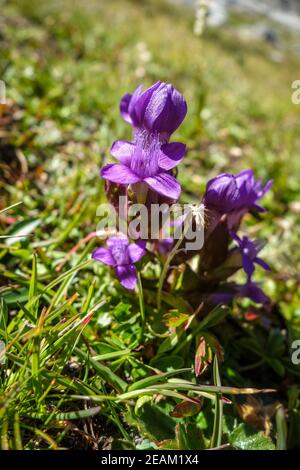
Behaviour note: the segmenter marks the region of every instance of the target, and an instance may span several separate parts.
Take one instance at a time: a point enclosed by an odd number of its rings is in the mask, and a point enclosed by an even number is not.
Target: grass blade
[[[211,448],[220,447],[222,443],[222,433],[223,411],[223,403],[221,395],[218,392],[215,397],[215,410],[214,421],[213,432],[210,446]],[[221,381],[217,356],[215,354],[213,368],[214,384],[219,387],[221,386]]]
[[[81,359],[89,363],[96,371],[103,380],[113,386],[117,391],[121,392],[125,391],[127,387],[127,383],[125,381],[115,374],[114,374],[110,368],[101,364],[88,354],[78,348],[75,348],[74,351]]]

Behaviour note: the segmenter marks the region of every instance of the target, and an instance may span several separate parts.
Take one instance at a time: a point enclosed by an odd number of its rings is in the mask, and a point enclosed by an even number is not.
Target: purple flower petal
[[[145,248],[145,243],[133,243],[128,246],[128,253],[131,260],[134,263],[138,262],[144,255],[146,251]]]
[[[124,235],[115,235],[117,236],[112,236],[109,238],[108,238],[106,243],[109,248],[110,248],[116,245],[119,246],[123,246],[127,247],[129,245],[129,241],[127,237]]]
[[[239,245],[240,247],[242,243],[242,240],[240,238],[234,231],[230,230],[229,233],[232,239],[236,241]]]
[[[233,300],[234,294],[234,293],[221,292],[217,292],[217,293],[211,295],[209,298],[210,301],[215,304],[220,304],[227,305]]]
[[[123,286],[127,289],[132,290],[135,288],[137,281],[137,274],[136,269],[134,265],[127,265],[125,266],[118,266],[115,268],[115,272],[118,279]]]
[[[126,265],[130,263],[128,252],[129,241],[127,237],[124,235],[120,235],[111,237],[107,240],[107,246],[108,246],[113,257],[117,265],[121,266]]]
[[[147,131],[151,134],[158,133],[160,137],[161,142],[167,142],[170,136],[179,126],[185,117],[187,110],[187,106],[184,98],[173,86],[159,81],[143,92],[141,86],[136,89],[133,95],[127,94],[121,99],[120,110],[122,117],[136,129],[138,128]]]
[[[261,258],[257,257],[253,260],[264,269],[270,271],[271,271],[271,270],[270,266]]]
[[[134,149],[130,161],[130,167],[133,172],[140,177],[140,182],[145,177],[149,176],[153,176],[159,173],[160,171],[158,164],[158,157],[160,152],[161,144],[157,135],[150,135],[143,131],[137,131],[135,134],[135,140]]]
[[[239,192],[234,175],[223,173],[214,178],[210,180],[207,184],[206,190],[204,198],[204,202],[208,207],[212,206],[219,210],[219,212],[224,213],[230,212],[238,207],[240,195]]]
[[[152,95],[161,87],[162,83],[159,81],[153,85],[140,94],[135,101],[131,103],[130,110],[131,113],[135,113],[138,126],[142,126],[147,108],[151,99]],[[141,85],[138,89],[140,93],[142,88],[142,86]]]
[[[92,258],[105,264],[111,266],[115,266],[116,264],[115,260],[112,255],[110,251],[110,250],[109,250],[102,247],[95,249],[92,254]]]
[[[158,161],[160,168],[166,170],[170,170],[179,164],[182,160],[185,154],[186,148],[184,144],[177,142],[165,144],[161,147],[161,152],[159,156],[159,161]]]
[[[263,213],[267,212],[267,209],[264,208],[258,204],[255,204],[250,208],[254,211],[259,213]]]
[[[128,93],[121,98],[120,105],[120,113],[124,120],[130,124],[132,124],[132,120],[129,114],[128,110],[130,102],[132,98],[132,95]]]
[[[258,199],[261,199],[272,186],[273,184],[273,180],[269,180],[262,189],[258,190],[257,193]]]
[[[145,178],[144,180],[149,186],[152,189],[158,193],[171,199],[176,200],[179,198],[181,191],[181,187],[175,177],[167,173],[158,174],[160,175]]]
[[[134,144],[128,141],[120,140],[116,140],[118,141],[113,142],[111,149],[111,155],[117,159],[122,163],[126,165],[129,165],[132,154],[134,150]]]
[[[122,184],[130,184],[137,183],[141,179],[131,171],[130,168],[123,164],[109,164],[101,169],[101,175],[103,178],[115,183]]]
[[[139,115],[139,107],[138,103],[143,94],[142,95],[142,91],[143,85],[139,85],[141,86],[138,86],[133,94],[131,99],[129,105],[128,111],[130,115],[132,120],[132,124],[134,127],[138,127],[141,123],[141,119]]]
[[[167,86],[163,83],[159,83],[159,86],[155,88],[155,93],[151,93],[150,99],[145,109],[144,120],[148,129],[153,129],[153,125],[155,121],[162,112],[164,108],[167,104],[168,94]],[[151,90],[152,86],[151,88],[148,90]],[[156,86],[157,84],[153,85]]]
[[[244,270],[250,279],[255,269],[254,264],[252,260],[249,256],[243,254],[242,257],[242,261]]]
[[[136,105],[141,95],[142,90],[143,86],[141,84],[140,87],[139,85],[133,94],[134,95],[128,94],[124,95],[121,99],[120,104],[120,111],[121,115],[125,121],[136,127],[140,125],[140,120],[137,114],[137,109]]]
[[[157,90],[153,93],[145,111],[144,119],[145,127],[155,132],[164,133],[170,135],[179,127],[185,116],[187,111],[187,107],[184,97],[170,84],[161,83]]]
[[[238,188],[241,188],[243,185],[244,184],[248,182],[252,185],[254,184],[254,174],[252,169],[245,169],[247,170],[243,170],[235,177]]]
[[[250,281],[240,289],[239,296],[241,297],[245,297],[249,298],[255,302],[256,303],[263,304],[269,301],[270,300],[268,296],[266,296],[264,292],[254,283]]]

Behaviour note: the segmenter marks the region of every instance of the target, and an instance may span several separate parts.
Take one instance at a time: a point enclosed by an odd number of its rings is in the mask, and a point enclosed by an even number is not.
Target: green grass
[[[291,103],[291,84],[300,74],[298,59],[287,52],[279,64],[271,60],[271,48],[263,43],[249,44],[237,39],[231,26],[208,32],[200,39],[193,35],[193,18],[189,11],[174,8],[162,1],[130,1],[44,2],[20,0],[3,4],[0,20],[0,77],[7,85],[8,106],[0,121],[1,209],[22,202],[0,214],[1,236],[27,233],[25,238],[0,238],[0,339],[6,344],[6,363],[0,366],[0,416],[2,449],[79,448],[156,448],[202,449],[227,444],[234,448],[300,448],[299,367],[291,363],[291,342],[300,337],[299,269],[300,169],[299,108]],[[148,85],[157,80],[170,81],[185,95],[189,109],[188,115],[176,137],[188,145],[188,154],[178,176],[184,188],[183,201],[199,201],[208,179],[223,171],[238,171],[251,165],[259,178],[274,178],[274,186],[265,203],[269,210],[262,220],[246,219],[249,234],[267,239],[264,255],[272,267],[272,273],[260,278],[272,302],[267,310],[258,309],[246,301],[236,303],[230,311],[218,308],[206,317],[194,320],[187,333],[178,328],[169,336],[166,321],[158,312],[149,272],[143,274],[145,326],[142,339],[141,305],[137,295],[123,290],[105,266],[90,261],[90,254],[97,241],[92,238],[68,256],[74,246],[97,228],[96,208],[105,198],[98,168],[110,159],[109,148],[113,140],[130,137],[130,127],[120,119],[118,108],[120,97],[141,83]],[[192,369],[199,340],[203,335],[224,352],[197,380]],[[242,393],[245,388],[277,390],[252,399]],[[245,312],[259,312],[259,321],[245,321]],[[177,298],[175,307],[181,315],[190,313]],[[174,307],[174,298],[163,298],[165,311]],[[91,317],[87,325],[81,321],[89,313]],[[232,403],[222,403],[221,393]]]

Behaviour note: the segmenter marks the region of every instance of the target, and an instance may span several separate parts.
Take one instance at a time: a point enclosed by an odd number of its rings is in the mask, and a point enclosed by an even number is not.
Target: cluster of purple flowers
[[[101,169],[101,175],[108,184],[116,185],[123,192],[133,194],[135,202],[142,203],[150,200],[177,201],[182,190],[173,170],[184,158],[186,147],[182,142],[170,142],[171,136],[181,124],[187,114],[187,105],[183,96],[170,84],[158,82],[143,92],[140,85],[133,94],[127,94],[121,99],[120,112],[124,120],[132,126],[132,141],[117,140],[112,144],[111,153],[119,162],[106,165]],[[228,265],[228,260],[239,255],[240,263],[235,270],[243,267],[248,280],[238,291],[238,295],[247,296],[258,302],[264,302],[268,299],[258,286],[253,282],[252,278],[256,264],[266,269],[270,267],[257,255],[263,245],[256,241],[252,241],[247,237],[240,238],[237,234],[243,217],[249,212],[263,212],[264,208],[258,204],[271,186],[271,181],[264,185],[260,181],[256,181],[252,169],[247,169],[236,175],[224,173],[208,181],[202,201],[207,215],[207,225],[205,229],[205,243],[200,252],[202,263],[198,278],[207,286],[207,279],[213,279],[212,285],[217,289],[216,296],[232,298],[233,294],[222,292],[223,280],[220,276],[220,267]],[[107,248],[97,248],[93,254],[93,258],[114,268],[116,275],[123,286],[128,289],[134,289],[137,279],[137,273],[134,264],[140,260],[145,253],[145,243],[131,243],[125,236],[114,236],[107,240]],[[172,238],[162,242],[156,251],[164,253],[172,248]],[[213,276],[207,276],[207,272],[213,271],[218,268],[218,284]],[[238,245],[234,249],[229,249],[231,239]]]
[[[236,175],[225,173],[219,175],[208,182],[204,196],[203,201],[207,211],[209,220],[207,232],[207,239],[211,238],[212,243],[206,243],[210,250],[220,242],[220,236],[224,238],[228,239],[228,243],[223,244],[224,248],[223,253],[223,261],[226,266],[226,260],[233,258],[238,251],[241,259],[241,264],[246,274],[246,284],[238,288],[234,288],[231,293],[227,293],[229,301],[235,295],[243,297],[247,297],[258,303],[265,303],[269,299],[252,279],[256,263],[265,269],[270,270],[268,264],[263,260],[257,256],[263,245],[260,241],[251,241],[246,235],[241,239],[237,234],[239,227],[244,216],[249,212],[265,212],[265,209],[258,203],[272,185],[271,179],[264,186],[261,180],[256,181],[252,169],[248,169],[242,171]],[[230,242],[230,238],[236,242],[237,247],[228,252],[228,245]],[[222,225],[221,234],[218,229]],[[222,264],[219,257],[218,264]],[[215,298],[219,299],[218,294]]]
[[[108,164],[101,169],[101,176],[107,181],[121,186],[127,190],[130,189],[134,194],[137,202],[144,203],[149,195],[155,194],[164,197],[164,200],[177,201],[181,192],[181,186],[171,171],[182,161],[187,147],[179,142],[169,142],[171,135],[181,124],[187,113],[187,105],[185,99],[172,85],[158,82],[143,92],[140,85],[133,94],[127,94],[121,99],[120,112],[125,121],[132,125],[132,141],[117,140],[112,144],[111,153],[120,163]],[[123,237],[112,237],[107,241],[108,249],[100,248],[94,251],[93,258],[115,267],[115,273],[122,285],[128,289],[132,289],[136,286],[137,277],[136,270],[133,264],[141,258],[145,251],[139,251],[140,256],[132,258],[131,254],[136,248],[137,244],[129,244],[129,240]],[[117,257],[113,255],[114,251],[124,254]]]

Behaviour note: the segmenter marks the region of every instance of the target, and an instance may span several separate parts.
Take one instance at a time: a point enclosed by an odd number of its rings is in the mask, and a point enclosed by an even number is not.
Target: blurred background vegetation
[[[149,428],[146,407],[139,419],[119,404],[108,404],[93,421],[97,431],[92,430],[88,410],[77,423],[63,426],[62,421],[74,423],[69,411],[82,406],[77,400],[65,403],[60,394],[63,389],[66,397],[73,387],[57,378],[76,374],[91,387],[106,388],[107,383],[89,372],[96,364],[81,363],[73,349],[61,352],[61,344],[47,356],[37,355],[41,369],[27,370],[38,345],[23,324],[25,316],[30,324],[39,316],[43,305],[52,309],[51,321],[86,312],[105,295],[111,301],[99,310],[86,330],[80,347],[85,350],[87,343],[97,355],[126,351],[139,329],[136,301],[119,289],[105,267],[90,265],[67,276],[62,291],[52,289],[60,274],[77,266],[88,257],[93,244],[82,246],[58,272],[57,268],[74,245],[96,228],[96,208],[105,198],[99,167],[110,159],[109,148],[114,139],[130,138],[130,128],[119,116],[119,99],[126,92],[131,92],[141,83],[147,86],[158,80],[170,82],[183,93],[188,103],[188,114],[176,137],[187,144],[188,153],[178,175],[184,189],[183,201],[199,201],[208,179],[223,171],[236,172],[251,166],[259,178],[274,179],[274,187],[264,202],[269,211],[261,220],[247,219],[248,233],[267,240],[264,256],[274,271],[263,278],[265,291],[272,298],[272,310],[253,326],[245,325],[243,315],[250,306],[245,303],[232,312],[232,325],[224,329],[221,341],[225,351],[224,383],[239,386],[273,387],[280,391],[278,399],[284,404],[289,424],[288,447],[299,447],[299,369],[291,364],[291,342],[300,337],[300,300],[299,296],[300,240],[300,137],[299,128],[300,106],[292,103],[292,82],[300,77],[298,34],[265,20],[273,35],[249,35],[249,26],[261,21],[254,13],[230,12],[228,21],[218,28],[207,28],[201,36],[194,35],[195,10],[179,3],[160,0],[61,1],[15,0],[0,3],[0,79],[6,83],[7,105],[0,116],[0,159],[1,189],[0,210],[22,200],[19,206],[0,214],[1,236],[28,233],[26,238],[4,238],[0,240],[0,266],[2,317],[9,316],[8,341],[21,331],[28,336],[19,338],[10,357],[12,374],[8,380],[2,370],[2,400],[0,417],[3,421],[2,446],[31,448],[135,446],[172,438],[173,424],[167,421],[165,434]],[[124,378],[134,382],[150,374],[147,361],[155,356],[151,342],[142,360],[134,353],[109,362],[109,368]],[[198,414],[197,427],[205,432],[210,429],[210,410]],[[195,347],[184,354],[175,367],[191,366]],[[227,433],[243,419],[230,410]],[[262,407],[263,425],[271,418],[261,402],[251,408]],[[51,326],[51,322],[36,334],[41,342]],[[39,292],[43,293],[40,305],[30,302]],[[259,368],[242,371],[243,367],[257,363]],[[236,335],[237,344],[230,344],[230,334]],[[49,375],[39,376],[43,367]],[[53,421],[45,419],[51,410]],[[155,408],[158,419],[163,411]],[[163,370],[162,363],[151,364]],[[66,357],[71,368],[65,369]]]

